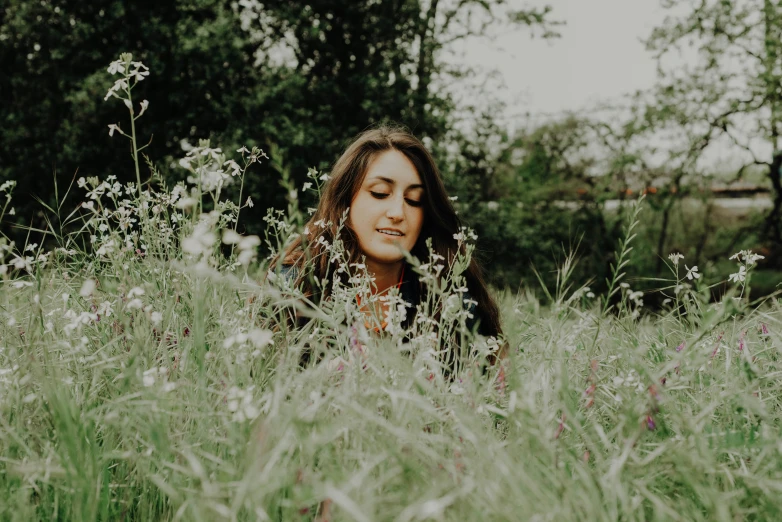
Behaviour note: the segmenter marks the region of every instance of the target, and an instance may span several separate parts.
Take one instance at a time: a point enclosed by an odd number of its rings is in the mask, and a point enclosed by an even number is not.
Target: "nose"
[[[386,209],[386,215],[388,219],[395,221],[401,221],[404,217],[404,198],[400,196],[400,197],[389,198],[388,205]]]

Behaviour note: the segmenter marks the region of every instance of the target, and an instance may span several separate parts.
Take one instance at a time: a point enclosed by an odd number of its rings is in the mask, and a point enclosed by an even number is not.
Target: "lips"
[[[377,229],[378,232],[382,234],[386,235],[390,237],[401,237],[405,235],[400,231],[395,229]]]

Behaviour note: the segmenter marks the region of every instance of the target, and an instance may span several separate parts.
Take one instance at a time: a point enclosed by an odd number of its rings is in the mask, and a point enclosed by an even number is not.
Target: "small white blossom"
[[[744,282],[746,277],[747,271],[746,273],[746,268],[743,264],[739,269],[739,272],[729,275],[729,281],[738,283],[739,282]]]
[[[84,281],[84,282],[80,290],[79,294],[85,298],[90,296],[94,291],[96,287],[96,281],[92,279],[88,279]]]
[[[698,266],[694,266],[690,269],[685,263],[685,268],[687,271],[686,277],[689,280],[697,279],[701,277],[701,275],[698,271]]]

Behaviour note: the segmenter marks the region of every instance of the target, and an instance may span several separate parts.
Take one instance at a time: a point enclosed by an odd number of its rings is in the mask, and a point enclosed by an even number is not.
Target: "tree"
[[[736,173],[737,179],[751,166],[762,166],[773,189],[774,204],[765,221],[764,235],[778,247],[782,247],[782,182],[780,178],[782,155],[780,136],[782,129],[782,3],[777,0],[663,0],[663,7],[675,13],[653,31],[646,46],[654,52],[659,64],[660,84],[655,93],[655,102],[649,113],[649,121],[660,127],[677,126],[692,138],[686,146],[679,149],[680,156],[696,160],[706,151],[718,146],[731,145],[743,153],[747,161]],[[672,54],[678,51],[695,53],[697,64],[684,68],[670,60]]]
[[[455,39],[485,36],[502,17],[507,23],[540,29],[545,36],[550,33],[549,8],[513,10],[504,0],[433,0],[428,4],[415,0],[363,0],[347,3],[335,0],[311,0],[305,4],[283,0],[265,2],[218,0],[181,0],[140,5],[116,0],[97,0],[88,5],[70,0],[46,0],[34,3],[12,0],[0,14],[0,58],[5,74],[0,77],[0,91],[5,102],[0,107],[0,180],[18,179],[17,200],[33,194],[53,206],[55,192],[49,180],[54,170],[62,192],[76,175],[117,175],[122,182],[135,179],[124,142],[108,138],[108,124],[116,122],[121,110],[101,100],[111,82],[104,68],[122,52],[130,52],[153,71],[136,95],[151,101],[140,132],[143,139],[152,139],[148,153],[165,177],[184,177],[173,160],[182,155],[180,142],[209,138],[227,150],[242,145],[279,146],[280,159],[300,183],[310,166],[327,169],[349,139],[372,123],[391,119],[442,145],[453,124],[454,103],[445,85],[466,70],[445,64],[442,54]],[[254,210],[243,213],[244,227],[256,233],[267,206],[282,204],[281,191],[269,190],[271,176],[255,172],[246,180],[245,191],[257,201]],[[20,224],[43,227],[37,204],[29,199],[18,206]]]

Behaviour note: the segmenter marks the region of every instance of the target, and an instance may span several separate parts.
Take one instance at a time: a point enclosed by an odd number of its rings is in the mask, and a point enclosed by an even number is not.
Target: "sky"
[[[514,6],[551,4],[554,18],[566,22],[558,28],[562,37],[548,40],[530,37],[530,31],[522,28],[498,35],[491,41],[472,40],[462,49],[456,51],[466,63],[484,71],[487,77],[495,70],[505,87],[492,87],[492,94],[507,102],[508,110],[498,118],[511,133],[518,128],[534,126],[567,111],[588,112],[602,102],[620,106],[623,97],[636,91],[653,87],[657,78],[656,61],[643,42],[671,11],[660,8],[660,0],[509,0]],[[736,150],[729,144],[710,147],[700,160],[703,165],[731,170],[748,161],[744,153]],[[766,143],[755,140],[748,142],[761,157],[768,152]],[[687,63],[689,59],[676,55],[667,59],[666,65],[671,66],[671,59]]]
[[[548,114],[588,108],[600,101],[611,101],[636,90],[651,87],[656,76],[654,59],[641,42],[663,20],[665,12],[659,6],[659,0],[547,0],[554,10],[552,14],[567,24],[560,27],[561,38],[551,40],[531,39],[529,30],[521,29],[498,36],[491,42],[471,42],[465,50],[464,60],[487,71],[496,68],[505,84],[505,89],[497,92],[517,113]]]

